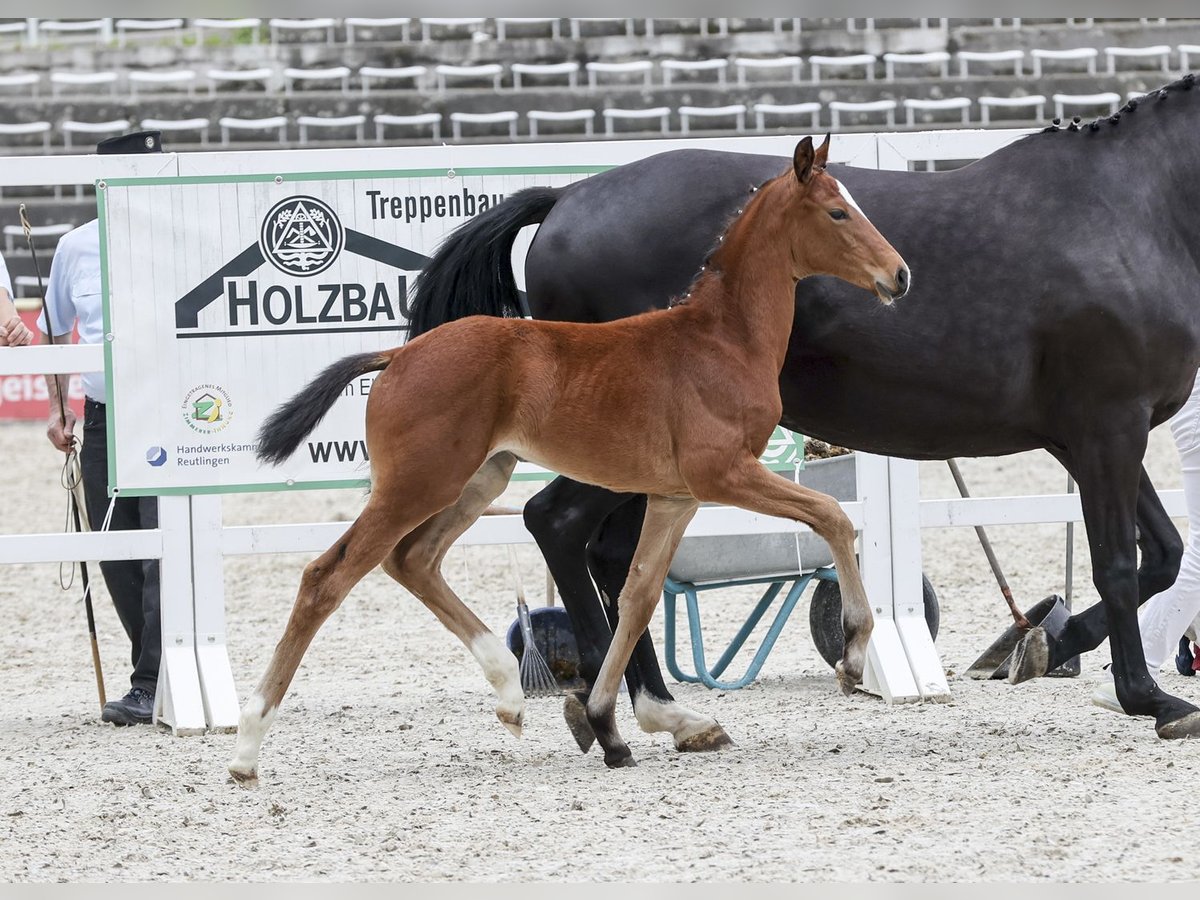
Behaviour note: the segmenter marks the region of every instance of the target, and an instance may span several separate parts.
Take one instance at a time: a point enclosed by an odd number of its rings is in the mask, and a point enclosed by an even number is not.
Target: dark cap
[[[123,154],[156,153],[162,151],[161,131],[138,131],[106,139],[97,144],[97,154]]]

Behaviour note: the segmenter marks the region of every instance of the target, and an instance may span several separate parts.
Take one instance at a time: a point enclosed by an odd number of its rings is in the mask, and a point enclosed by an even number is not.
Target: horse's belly
[[[575,480],[623,493],[642,493],[669,496],[688,496],[689,492],[672,459],[665,453],[648,452],[646,448],[632,447],[618,436],[611,435],[601,440],[581,440],[574,446],[530,441],[511,437],[501,442],[497,449],[507,450],[521,459]]]

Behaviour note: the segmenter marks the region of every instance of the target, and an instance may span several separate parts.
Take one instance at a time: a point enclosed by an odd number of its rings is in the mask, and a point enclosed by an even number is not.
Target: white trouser
[[[1189,528],[1188,537],[1178,577],[1172,586],[1149,599],[1139,610],[1139,622],[1148,669],[1154,677],[1168,659],[1173,659],[1181,636],[1194,625],[1200,614],[1200,373],[1198,373],[1191,396],[1169,424],[1181,459],[1183,487],[1186,502]]]

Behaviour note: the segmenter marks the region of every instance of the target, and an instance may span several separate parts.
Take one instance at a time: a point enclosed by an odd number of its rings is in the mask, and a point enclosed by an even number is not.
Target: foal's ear
[[[812,176],[816,155],[814,151],[812,137],[805,137],[796,146],[793,158],[793,166],[796,177],[801,184],[807,185]]]
[[[814,168],[818,171],[824,170],[827,166],[830,141],[830,134],[827,133],[823,142],[815,152]]]

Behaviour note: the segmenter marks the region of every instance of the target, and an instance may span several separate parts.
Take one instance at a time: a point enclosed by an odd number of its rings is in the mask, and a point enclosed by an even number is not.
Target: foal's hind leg
[[[376,490],[361,515],[333,546],[305,569],[295,603],[284,634],[255,692],[242,708],[234,757],[229,766],[230,774],[241,784],[254,784],[257,778],[257,763],[261,745],[305,651],[318,629],[339,605],[354,585],[381,561],[403,535],[427,516],[429,511],[404,518],[403,511],[396,510],[395,496]]]
[[[795,520],[808,525],[829,544],[837,570],[842,602],[842,614],[845,645],[843,656],[836,666],[839,685],[844,693],[851,694],[862,677],[869,642],[873,627],[873,617],[855,554],[855,530],[837,501],[826,495],[790,481],[766,469],[754,458],[747,456],[733,465],[719,469],[721,475],[703,484],[688,484],[699,499],[731,505],[767,515]]]
[[[498,637],[487,628],[451,589],[439,569],[449,548],[480,516],[492,501],[504,491],[517,460],[511,453],[501,452],[491,457],[472,478],[455,504],[436,514],[400,541],[383,562],[384,570],[425,604],[447,628],[463,642],[477,660],[498,698],[496,716],[518,738],[521,734],[525,702],[516,658]]]

